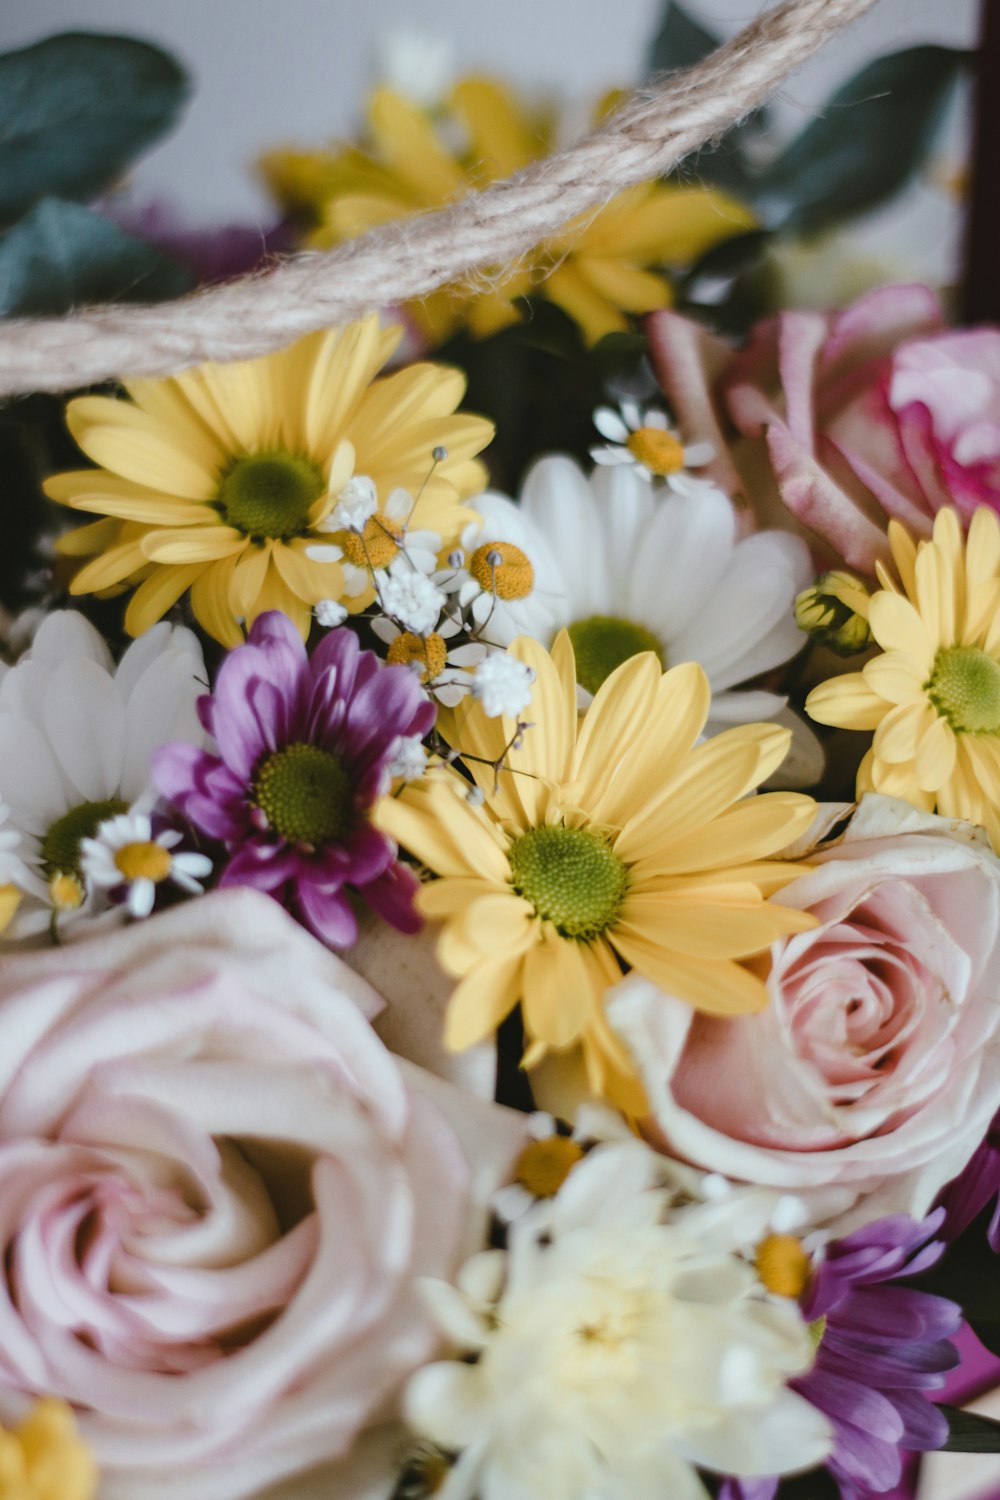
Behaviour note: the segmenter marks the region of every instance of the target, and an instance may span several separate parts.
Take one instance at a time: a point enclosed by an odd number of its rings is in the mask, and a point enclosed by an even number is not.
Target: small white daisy
[[[596,1145],[607,1142],[633,1139],[621,1116],[604,1106],[585,1104],[579,1109],[575,1124],[571,1127],[558,1121],[552,1114],[542,1111],[531,1114],[527,1122],[528,1143],[522,1149],[513,1166],[514,1181],[500,1188],[491,1199],[492,1210],[503,1223],[509,1224],[520,1218],[538,1202],[555,1196],[571,1172]]]
[[[407,529],[415,503],[414,497],[400,487],[391,493],[381,513],[370,512],[359,528],[343,526],[334,513],[316,529],[333,532],[338,540],[330,544],[317,544],[306,548],[306,554],[313,562],[342,562],[344,598],[358,599],[370,591],[376,578],[403,554],[414,571],[430,576],[436,570],[442,545],[441,538],[432,531]],[[368,503],[363,495],[349,510],[350,515],[359,520]]]
[[[487,656],[475,670],[472,688],[473,694],[481,702],[487,718],[507,716],[517,718],[530,705],[535,674],[530,667],[502,651],[496,651]]]
[[[436,581],[470,616],[472,632],[487,643],[505,647],[522,633],[541,638],[550,630],[561,600],[559,569],[547,542],[508,497],[488,491],[469,503],[469,508],[477,511],[481,519],[468,524],[461,534],[461,547],[449,559],[449,568],[436,573]]]
[[[409,666],[419,673],[422,684],[429,695],[445,707],[454,707],[472,690],[472,671],[488,654],[488,647],[478,642],[471,642],[449,649],[447,642],[463,632],[462,621],[443,612],[432,630],[422,633],[405,630],[385,615],[376,616],[371,622],[373,633],[389,647],[385,657],[389,663]]]
[[[591,457],[599,465],[628,465],[644,480],[662,479],[672,488],[682,492],[702,485],[706,481],[694,478],[686,471],[703,467],[713,460],[714,450],[710,444],[703,442],[685,445],[662,409],[642,406],[633,399],[625,397],[618,408],[600,407],[595,410],[593,420],[598,431],[609,442],[591,449]]]
[[[87,884],[105,892],[124,887],[125,895],[124,905],[133,918],[145,918],[154,907],[157,886],[168,879],[190,894],[203,894],[202,880],[212,872],[212,861],[206,855],[194,852],[173,852],[182,839],[180,831],[168,828],[154,838],[150,817],[134,811],[107,819],[98,826],[94,837],[82,839],[80,849],[80,869]]]

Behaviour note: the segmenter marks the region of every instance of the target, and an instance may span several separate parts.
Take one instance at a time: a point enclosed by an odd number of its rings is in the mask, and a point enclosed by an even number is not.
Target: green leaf
[[[648,56],[648,72],[652,73],[689,67],[697,63],[714,51],[719,46],[719,39],[699,24],[674,0],[668,0],[660,26],[651,43]]]
[[[82,304],[109,301],[153,301],[182,294],[190,285],[190,274],[154,248],[122,232],[114,224],[81,205],[52,198],[44,199],[0,240],[0,316],[60,315]]]
[[[173,122],[188,93],[188,79],[179,64],[161,49],[133,38],[66,32],[24,49],[0,55],[0,223],[12,223],[42,196],[83,199],[94,195],[114,180],[135,156],[157,139]]]
[[[930,150],[953,89],[970,54],[944,47],[925,44],[886,56],[865,66],[828,100],[823,113],[809,125],[762,175],[759,181],[757,202],[770,205],[769,223],[808,236],[851,216],[867,211],[900,191],[918,170]]]
[[[1000,1421],[940,1403],[939,1409],[948,1420],[950,1435],[942,1450],[946,1452],[977,1453],[1000,1453]]]

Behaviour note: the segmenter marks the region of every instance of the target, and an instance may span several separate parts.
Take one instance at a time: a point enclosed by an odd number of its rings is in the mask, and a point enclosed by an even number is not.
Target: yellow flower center
[[[666,665],[662,646],[655,636],[644,627],[617,617],[596,615],[572,623],[568,629],[576,658],[577,680],[590,693],[595,694],[607,678],[622,664],[636,654],[651,651],[655,653],[662,666]]]
[[[114,856],[114,861],[124,880],[130,882],[144,878],[158,884],[169,876],[172,865],[171,852],[154,842],[147,841],[128,844],[117,850]]]
[[[797,1299],[807,1286],[811,1272],[810,1258],[797,1237],[789,1234],[769,1234],[761,1241],[756,1250],[755,1263],[758,1276],[763,1285],[774,1294],[789,1298]]]
[[[1000,663],[980,648],[957,646],[939,650],[935,658],[932,674],[925,687],[929,700],[956,732],[994,734],[1000,731]]]
[[[49,896],[53,906],[59,910],[75,910],[81,906],[85,898],[85,889],[81,880],[76,874],[60,872],[55,872],[49,882]]]
[[[572,1138],[555,1135],[530,1142],[519,1155],[514,1170],[516,1180],[535,1198],[551,1198],[556,1194],[584,1154],[582,1147]]]
[[[447,654],[446,644],[440,633],[433,632],[424,638],[410,631],[404,631],[394,638],[388,647],[386,658],[388,663],[406,665],[419,664],[421,671],[421,680],[425,685],[438,677],[445,670]]]
[[[79,869],[80,847],[83,839],[94,837],[101,823],[127,811],[127,804],[118,798],[104,801],[82,803],[73,808],[50,827],[42,842],[40,853],[47,874],[50,878],[57,875],[76,875]],[[80,905],[80,900],[68,904]]]
[[[628,883],[628,870],[605,837],[588,830],[559,825],[535,828],[515,840],[509,852],[513,888],[531,904],[540,918],[553,923],[561,936],[588,941],[600,935],[617,917]]]
[[[514,544],[504,542],[492,541],[478,547],[469,562],[469,573],[483,591],[492,593],[498,598],[505,600],[518,600],[529,596],[534,586],[534,568],[527,556]]]
[[[254,776],[252,799],[264,814],[271,829],[288,841],[316,845],[344,838],[350,826],[353,806],[351,777],[339,757],[312,744],[296,743],[266,756]]]
[[[320,470],[311,460],[279,450],[250,454],[236,460],[221,480],[215,503],[227,523],[255,540],[276,539],[284,540],[302,533],[308,528],[309,513],[314,503],[326,490],[326,482]]]
[[[677,437],[659,428],[644,426],[629,434],[626,446],[635,459],[656,475],[663,476],[679,472],[684,468],[684,446]]]
[[[403,533],[382,517],[372,516],[367,521],[363,533],[345,531],[339,539],[345,558],[353,566],[364,569],[381,569],[387,567],[399,553],[399,543]]]

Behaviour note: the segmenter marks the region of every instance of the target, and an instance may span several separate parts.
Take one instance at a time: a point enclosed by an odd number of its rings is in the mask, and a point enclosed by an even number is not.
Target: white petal
[[[46,688],[44,710],[47,739],[67,778],[78,794],[78,801],[101,801],[114,797],[120,791],[125,739],[125,707],[119,689],[109,674],[91,659],[66,660],[52,675]]]
[[[611,442],[621,444],[627,441],[629,434],[629,429],[619,413],[609,407],[600,407],[593,412],[593,424],[600,434]]]

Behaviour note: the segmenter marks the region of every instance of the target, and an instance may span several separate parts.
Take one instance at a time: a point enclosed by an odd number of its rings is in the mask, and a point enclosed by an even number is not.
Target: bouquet
[[[915,1495],[921,1454],[1000,1452],[1000,1422],[966,1408],[1000,1372],[1000,697],[1000,327],[956,325],[945,286],[875,274],[853,247],[853,221],[926,172],[964,56],[917,46],[868,65],[802,135],[778,151],[763,105],[677,170],[632,180],[521,256],[294,338],[254,358],[184,359],[159,374],[125,360],[110,383],[77,364],[3,415],[11,514],[0,678],[0,1500],[857,1500]],[[0,265],[9,268],[7,314],[41,314],[127,293],[155,300],[248,270],[262,243],[232,227],[210,244],[113,190],[126,162],[177,114],[187,82],[171,58],[129,38],[55,37],[0,63],[42,122],[12,144]],[[275,147],[260,165],[277,207],[263,248],[349,255],[366,230],[391,249],[453,211],[544,182],[560,122],[500,79],[450,76],[441,50],[409,37],[388,60],[354,141]],[[655,73],[700,63],[694,82],[746,65],[670,3],[650,54]],[[248,287],[264,300],[285,271],[268,258],[253,280],[139,314],[85,314],[68,328],[169,330]],[[750,37],[791,67],[810,0],[796,0]],[[647,118],[605,98],[586,149],[600,156],[616,120]],[[78,104],[73,141],[55,97]]]

